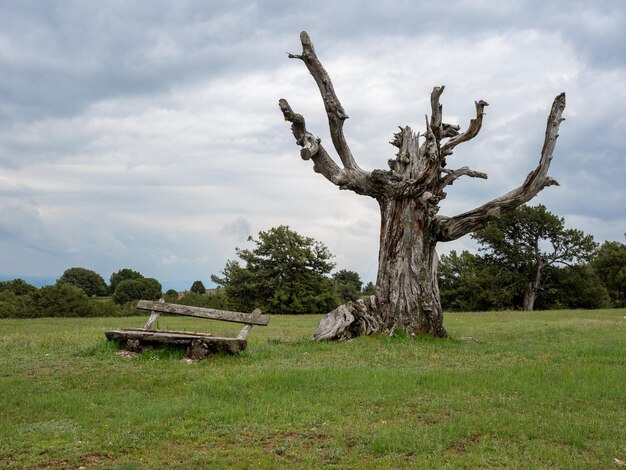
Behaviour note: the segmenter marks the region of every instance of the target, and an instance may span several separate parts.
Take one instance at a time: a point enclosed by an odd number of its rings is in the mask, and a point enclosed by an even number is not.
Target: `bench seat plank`
[[[170,330],[157,330],[149,328],[125,328],[121,330],[116,331],[139,331],[144,332],[148,331],[153,332],[157,332],[173,333],[189,335],[200,336],[215,336],[211,333],[199,332],[186,331]]]
[[[110,330],[105,332],[106,337],[110,340],[126,341],[133,340],[139,340],[143,342],[187,346],[191,345],[196,339],[207,345],[217,350],[221,350],[235,354],[244,350],[247,345],[246,339],[235,338],[219,337],[173,332],[162,331]]]

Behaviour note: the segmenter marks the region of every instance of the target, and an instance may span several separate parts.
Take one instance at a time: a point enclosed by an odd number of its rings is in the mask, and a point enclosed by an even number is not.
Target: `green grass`
[[[368,337],[341,343],[314,343],[309,340],[320,316],[273,316],[268,328],[256,327],[250,332],[248,349],[238,357],[216,356],[198,363],[186,363],[178,350],[152,351],[130,358],[116,356],[117,348],[104,340],[104,329],[141,326],[146,318],[0,320],[0,468],[90,468],[113,469],[175,468],[523,468],[620,468],[614,459],[626,462],[626,310],[447,314],[446,327],[454,337],[474,336],[480,344],[449,340]],[[159,327],[235,334],[238,327],[193,319],[161,318]]]

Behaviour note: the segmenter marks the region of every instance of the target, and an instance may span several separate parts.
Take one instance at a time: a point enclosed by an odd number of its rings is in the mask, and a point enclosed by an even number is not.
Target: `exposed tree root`
[[[367,298],[349,302],[340,306],[326,315],[320,322],[313,336],[313,340],[343,340],[362,335],[371,335],[382,331],[382,316],[374,295]]]

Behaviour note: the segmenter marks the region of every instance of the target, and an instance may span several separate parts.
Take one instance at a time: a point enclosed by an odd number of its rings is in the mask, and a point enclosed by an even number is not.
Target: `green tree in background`
[[[259,232],[258,239],[249,238],[256,246],[252,249],[236,249],[237,255],[243,262],[229,260],[222,272],[222,277],[212,275],[211,279],[218,285],[223,286],[230,308],[242,311],[251,311],[255,308],[259,308],[268,313],[300,314],[311,313],[325,313],[336,307],[340,302],[333,283],[327,276],[334,266],[331,253],[324,244],[309,237],[303,236],[285,226],[281,226]]]
[[[600,246],[594,255],[591,263],[598,276],[608,291],[614,306],[617,307],[626,307],[626,245],[617,241],[609,242],[607,241]]]
[[[484,228],[471,235],[481,245],[480,250],[485,252],[488,260],[509,272],[511,276],[517,277],[517,284],[522,297],[522,306],[524,310],[533,310],[535,302],[543,284],[543,276],[549,266],[564,265],[586,261],[590,257],[597,245],[591,235],[585,235],[582,231],[575,229],[565,229],[564,219],[549,212],[543,205],[531,206],[524,205],[504,214],[498,219],[491,222]]]
[[[57,281],[59,283],[75,286],[81,289],[89,296],[102,296],[106,295],[108,290],[105,282],[101,275],[91,270],[79,267],[74,267],[66,270]]]
[[[114,302],[121,305],[131,301],[143,299],[144,300],[158,300],[161,296],[161,292],[162,286],[155,278],[142,278],[140,279],[130,279],[124,280],[118,283],[113,296]]]
[[[140,273],[129,268],[124,268],[110,275],[110,292],[114,293],[119,283],[126,280],[133,280],[142,279],[144,276]]]
[[[360,296],[362,286],[362,282],[358,273],[353,271],[343,269],[331,275],[335,284],[339,297],[345,302],[357,300]]]
[[[519,276],[507,269],[485,257],[465,251],[460,254],[453,250],[449,255],[442,255],[438,267],[439,285],[443,309],[449,311],[473,311],[504,310],[519,308],[523,299],[523,293],[519,289]],[[534,309],[590,309],[611,307],[611,300],[607,290],[600,278],[590,264],[577,264],[569,266],[548,266],[542,274],[542,295],[538,296],[534,304]]]
[[[196,280],[192,285],[189,292],[193,292],[199,294],[204,294],[206,293],[206,289],[204,285],[201,280]]]
[[[178,293],[175,289],[169,289],[165,292],[164,296],[164,300],[169,303],[175,303],[178,299]]]
[[[516,280],[507,269],[502,268],[479,255],[464,251],[459,254],[454,250],[447,255],[442,255],[438,265],[438,279],[443,310],[456,311],[481,311],[510,309],[513,305],[514,287]]]
[[[362,294],[372,296],[370,295],[375,295],[375,285],[373,282],[369,281],[365,286],[363,289]]]
[[[535,307],[539,309],[548,309],[581,308],[585,309],[606,308],[611,306],[611,300],[607,290],[594,270],[589,264],[576,265],[559,267],[552,266],[546,270],[546,281],[543,287],[544,295],[538,297]]]
[[[127,279],[119,282],[112,297],[115,303],[122,305],[130,301],[142,299],[145,286],[139,279]]]

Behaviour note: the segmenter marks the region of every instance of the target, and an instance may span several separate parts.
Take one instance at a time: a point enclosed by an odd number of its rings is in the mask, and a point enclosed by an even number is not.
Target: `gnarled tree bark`
[[[439,202],[446,197],[445,189],[460,177],[465,176],[487,179],[487,174],[464,167],[448,170],[446,160],[457,146],[474,138],[480,131],[487,103],[481,100],[475,103],[475,115],[465,132],[460,132],[460,127],[443,122],[442,106],[439,101],[445,86],[435,87],[431,94],[431,118],[426,117],[424,134],[414,133],[410,127],[401,128],[390,143],[399,149],[395,159],[388,160],[389,170],[365,171],[357,165],[343,133],[343,123],[348,117],[337,96],[329,76],[319,60],[308,34],[303,31],[300,36],[303,50],[301,54],[288,56],[303,61],[315,80],[322,96],[328,119],[332,143],[341,161],[341,167],[334,161],[319,139],[307,130],[303,116],[294,112],[284,98],[278,103],[286,121],[292,122],[291,129],[297,144],[302,147],[301,158],[313,161],[313,169],[339,188],[351,190],[358,194],[372,197],[378,201],[381,213],[380,247],[376,295],[342,305],[322,319],[314,335],[315,339],[345,339],[364,334],[387,333],[402,330],[411,335],[428,334],[440,337],[448,336],[443,324],[443,317],[437,282],[436,243],[454,240],[483,227],[491,220],[531,199],[544,188],[558,183],[547,175],[555,146],[565,104],[564,92],[555,98],[548,120],[544,143],[539,163],[521,186],[475,209],[453,217],[438,216]]]

